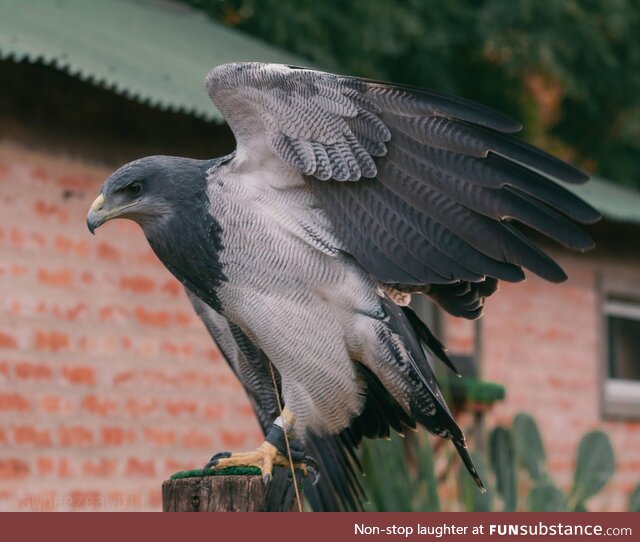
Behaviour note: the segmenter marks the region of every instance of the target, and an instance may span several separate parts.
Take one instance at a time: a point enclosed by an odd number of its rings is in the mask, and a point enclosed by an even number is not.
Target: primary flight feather
[[[320,482],[306,493],[316,509],[357,509],[363,497],[355,471],[359,468],[354,450],[363,437],[373,438],[420,425],[452,441],[479,486],[483,487],[466,449],[465,439],[442,398],[425,353],[432,353],[451,366],[440,344],[407,305],[412,293],[425,294],[453,315],[471,318],[481,316],[484,298],[496,292],[498,280],[522,281],[525,269],[555,283],[566,279],[564,271],[525,234],[530,228],[571,250],[586,251],[594,244],[574,223],[590,224],[600,219],[597,211],[555,181],[583,184],[589,177],[554,157],[511,136],[521,126],[506,116],[472,102],[439,93],[283,65],[251,63],[221,65],[210,72],[205,83],[213,103],[223,113],[237,140],[237,150],[227,157],[203,161],[163,156],[143,158],[119,168],[104,184],[86,219],[92,232],[109,218],[129,218],[139,223],[156,255],[185,287],[191,302],[251,399],[267,440],[254,453],[214,455],[209,465],[257,464],[268,478],[272,465],[284,463],[283,432],[300,448],[295,460],[320,469]],[[280,417],[269,367],[273,367],[285,409]]]

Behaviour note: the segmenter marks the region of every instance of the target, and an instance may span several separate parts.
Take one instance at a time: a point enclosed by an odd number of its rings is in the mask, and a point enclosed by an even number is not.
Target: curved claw
[[[312,476],[312,485],[315,486],[318,482],[320,478],[320,468],[318,464],[313,457],[309,456],[304,456],[304,463],[306,467],[307,473]]]
[[[209,461],[205,466],[204,469],[209,469],[215,467],[218,463],[220,459],[227,458],[231,457],[232,453],[227,451],[223,452],[220,452],[213,455]]]

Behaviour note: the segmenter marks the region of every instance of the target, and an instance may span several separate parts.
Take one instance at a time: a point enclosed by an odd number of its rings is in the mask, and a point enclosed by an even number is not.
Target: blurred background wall
[[[621,510],[640,477],[640,229],[638,98],[640,45],[631,46],[629,25],[638,20],[638,7],[628,2],[537,2],[354,2],[192,1],[212,17],[177,2],[138,0],[23,2],[0,0],[0,417],[0,510],[159,510],[161,481],[177,470],[201,466],[215,450],[253,448],[261,438],[246,397],[187,303],[178,282],[160,265],[135,224],[116,220],[91,238],[84,223],[86,212],[109,172],[126,161],[148,154],[171,154],[203,158],[227,154],[234,141],[201,85],[208,68],[231,60],[263,60],[308,65],[455,92],[508,112],[526,123],[525,137],[601,176],[580,192],[606,219],[590,230],[599,247],[586,257],[553,252],[570,277],[566,284],[552,286],[531,276],[524,284],[502,286],[502,292],[489,300],[485,317],[478,322],[457,321],[429,307],[427,313],[449,351],[466,360],[475,377],[504,385],[505,399],[483,407],[462,397],[459,414],[480,447],[485,429],[509,422],[516,412],[527,411],[538,421],[555,481],[565,490],[571,485],[578,439],[587,429],[605,429],[616,453],[616,474],[593,502],[593,510]],[[452,488],[442,485],[443,509],[457,509]]]

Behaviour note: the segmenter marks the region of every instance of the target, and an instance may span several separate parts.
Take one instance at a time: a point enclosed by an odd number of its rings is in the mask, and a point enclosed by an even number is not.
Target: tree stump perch
[[[272,480],[265,484],[259,474],[234,473],[228,474],[229,469],[219,471],[206,471],[203,476],[202,471],[190,471],[186,473],[178,473],[170,479],[163,482],[162,489],[163,512],[229,512],[242,511],[247,512],[270,511],[298,511],[294,487],[289,469],[275,466]],[[302,472],[296,470],[296,476],[301,499],[304,479]]]

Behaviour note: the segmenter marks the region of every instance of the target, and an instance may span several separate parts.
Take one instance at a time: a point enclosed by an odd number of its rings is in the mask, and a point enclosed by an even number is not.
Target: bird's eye
[[[123,188],[123,192],[128,195],[132,196],[136,196],[137,195],[141,192],[142,188],[142,184],[139,182],[135,182],[130,184]]]

